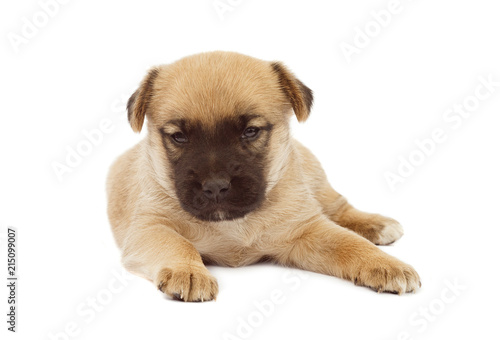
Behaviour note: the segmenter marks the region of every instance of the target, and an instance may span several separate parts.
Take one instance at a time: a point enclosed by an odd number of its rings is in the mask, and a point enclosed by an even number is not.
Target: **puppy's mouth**
[[[196,218],[203,221],[227,221],[242,218],[249,213],[259,208],[265,197],[266,182],[262,178],[244,177],[236,176],[228,179],[217,178],[204,181],[194,180],[182,181],[178,180],[176,183],[176,190],[177,196],[182,208]]]
[[[249,213],[257,209],[262,204],[264,193],[263,189],[250,195],[245,195],[240,193],[230,195],[230,197],[221,200],[213,199],[209,199],[203,195],[199,194],[189,197],[188,195],[182,196],[182,193],[179,197],[179,201],[183,209],[197,219],[204,221],[227,221],[242,218]]]
[[[185,210],[195,217],[203,221],[228,221],[237,219],[242,218],[249,213],[257,208],[257,205],[248,206],[244,207],[236,207],[226,203],[219,203],[209,202],[202,208],[195,208],[192,206],[188,207],[184,207]]]
[[[198,219],[199,218],[206,221],[223,221],[236,219],[237,217],[232,216],[228,211],[217,209],[210,213],[210,212],[204,214],[198,215]]]

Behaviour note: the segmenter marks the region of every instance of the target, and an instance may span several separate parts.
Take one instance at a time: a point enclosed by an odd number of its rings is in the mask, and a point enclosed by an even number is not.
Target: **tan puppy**
[[[120,157],[111,168],[108,180],[108,213],[116,241],[123,254],[123,264],[129,270],[153,281],[159,289],[170,296],[187,301],[205,301],[215,299],[218,292],[218,284],[203,263],[211,263],[228,266],[243,266],[265,259],[281,264],[344,278],[376,290],[401,293],[414,291],[420,284],[419,276],[412,267],[379,250],[374,244],[386,245],[398,239],[403,235],[401,226],[393,219],[356,210],[330,186],[318,161],[306,148],[289,136],[289,119],[294,113],[299,121],[306,121],[313,101],[312,92],[279,62],[268,62],[235,53],[214,52],[190,56],[171,64],[152,68],[128,102],[129,121],[134,131],[139,133],[147,116],[148,134],[140,143]]]

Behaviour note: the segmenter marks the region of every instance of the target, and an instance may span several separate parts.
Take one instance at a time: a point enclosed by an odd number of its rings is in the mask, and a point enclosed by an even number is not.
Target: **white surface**
[[[500,87],[458,128],[443,120],[443,112],[473,95],[480,75],[500,81],[499,9],[493,1],[401,1],[402,9],[349,64],[338,46],[343,42],[352,43],[356,28],[371,22],[370,12],[387,8],[389,1],[335,1],[242,1],[220,21],[210,1],[114,1],[69,1],[16,54],[7,37],[8,32],[20,33],[24,17],[30,18],[41,9],[36,1],[3,2],[0,9],[2,36],[1,71],[2,117],[0,140],[0,224],[2,237],[8,225],[18,228],[19,296],[18,333],[10,334],[2,317],[2,339],[50,339],[49,334],[63,332],[68,324],[78,327],[78,339],[267,339],[405,339],[405,331],[414,339],[481,339],[498,337],[498,307],[499,210]],[[294,135],[311,148],[322,162],[334,187],[360,209],[382,213],[397,219],[406,230],[402,240],[382,249],[413,265],[423,278],[420,292],[402,296],[375,293],[336,278],[286,269],[269,264],[236,269],[210,267],[220,284],[220,295],[215,303],[185,304],[164,299],[151,283],[139,278],[127,280],[124,289],[113,277],[113,270],[121,272],[119,258],[106,217],[105,178],[110,162],[140,139],[127,124],[124,104],[150,65],[171,62],[186,55],[215,49],[232,50],[270,60],[283,60],[316,94],[311,120],[302,125],[293,123]],[[436,127],[444,129],[447,139],[393,192],[384,179],[384,171],[396,171],[399,156],[407,158],[415,148],[414,140],[428,138]],[[96,129],[103,119],[110,119],[113,129],[60,183],[50,164],[65,161],[67,150],[85,139],[82,130]],[[272,298],[276,301],[273,313],[260,319],[255,303]],[[93,319],[86,298],[112,299]],[[0,306],[2,316],[7,310],[5,277],[3,273]],[[248,322],[249,316],[256,325],[250,335],[241,333],[241,320]],[[446,286],[456,281],[466,288],[453,295]],[[0,257],[6,257],[5,238],[1,239]],[[431,307],[430,321],[424,321],[423,310]],[[107,294],[108,284],[121,292]]]

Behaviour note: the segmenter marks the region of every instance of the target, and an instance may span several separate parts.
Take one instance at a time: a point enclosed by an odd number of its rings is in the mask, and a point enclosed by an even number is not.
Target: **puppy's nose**
[[[205,196],[211,200],[215,201],[218,203],[225,197],[229,191],[231,185],[229,180],[224,178],[212,178],[214,179],[209,179],[205,181],[202,185],[202,190]]]

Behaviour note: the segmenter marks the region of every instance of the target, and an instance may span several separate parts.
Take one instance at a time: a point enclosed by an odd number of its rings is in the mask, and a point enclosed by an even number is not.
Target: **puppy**
[[[339,277],[376,290],[399,293],[412,292],[420,286],[419,276],[412,267],[385,253],[375,246],[390,244],[403,235],[402,227],[393,219],[357,210],[330,186],[318,161],[311,152],[290,136],[289,121],[294,114],[301,123],[308,118],[313,100],[312,91],[299,80],[281,62],[268,62],[235,53],[212,52],[186,57],[172,64],[152,68],[128,102],[128,118],[133,131],[140,132],[147,116],[148,133],[144,140],[120,157],[111,167],[107,184],[109,217],[115,239],[122,252],[123,264],[128,270],[151,280],[165,295],[185,301],[208,301],[216,298],[218,291],[217,281],[205,267],[206,263],[228,266],[242,266],[264,260]]]

